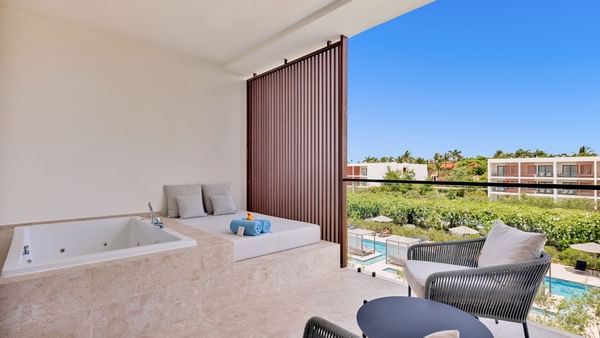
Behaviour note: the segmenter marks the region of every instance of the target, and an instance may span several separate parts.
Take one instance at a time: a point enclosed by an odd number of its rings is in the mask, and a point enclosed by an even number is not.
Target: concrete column
[[[600,184],[599,180],[598,171],[598,161],[594,160],[593,170],[594,170],[593,174],[594,180],[593,179],[593,184],[596,185]],[[597,209],[598,205],[598,201],[599,195],[598,197],[599,192],[598,191],[594,191],[594,208]]]
[[[557,184],[557,168],[558,170],[557,162],[555,159],[553,162],[553,183],[556,184]],[[558,189],[553,189],[553,194],[555,202],[558,198]]]
[[[488,174],[488,182],[491,182],[492,172],[492,166],[489,160],[488,159],[488,164],[487,162],[488,168],[487,170]],[[488,186],[487,188],[488,192],[488,199],[491,199],[492,193],[492,187]]]
[[[518,183],[522,183],[521,176],[522,175],[521,170],[521,161],[519,161],[518,164],[518,171],[517,173]],[[518,198],[521,199],[521,187],[519,187],[518,190]]]

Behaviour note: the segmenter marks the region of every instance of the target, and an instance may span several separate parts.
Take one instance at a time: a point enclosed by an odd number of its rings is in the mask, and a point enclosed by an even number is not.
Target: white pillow
[[[174,218],[179,217],[179,210],[178,203],[176,198],[177,196],[196,195],[202,195],[202,188],[201,184],[193,184],[191,185],[165,185],[164,188],[166,196],[167,208],[167,217],[171,217]]]
[[[535,233],[525,232],[508,226],[498,219],[493,225],[482,248],[479,258],[478,265],[480,267],[515,263],[539,258],[543,250],[544,245],[546,241],[546,236],[542,233]]]
[[[207,184],[202,185],[202,191],[205,209],[208,214],[213,214],[213,208],[211,198],[213,196],[220,195],[232,195],[230,184],[226,183],[221,184],[213,184],[205,185]]]
[[[182,219],[200,217],[206,216],[204,209],[202,195],[200,194],[196,194],[194,195],[189,195],[177,196],[176,198],[178,205],[179,210],[179,214]]]
[[[237,212],[235,204],[231,195],[211,195],[211,201],[213,208],[213,215],[219,215],[232,214]]]

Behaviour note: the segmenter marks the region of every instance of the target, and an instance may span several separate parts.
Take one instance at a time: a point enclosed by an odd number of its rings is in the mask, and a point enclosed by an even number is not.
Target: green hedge
[[[349,192],[347,197],[348,211],[348,217],[358,219],[364,219],[381,215],[385,215],[393,219],[395,223],[403,225],[409,223],[426,228],[446,229],[454,226],[463,225],[474,227],[481,224],[486,232],[495,220],[500,219],[507,224],[526,231],[545,232],[548,238],[548,244],[555,246],[562,250],[571,244],[596,241],[600,238],[600,213],[589,211],[559,208],[545,208],[534,206],[508,203],[463,199],[451,200],[437,197],[408,198],[399,193],[387,192]]]

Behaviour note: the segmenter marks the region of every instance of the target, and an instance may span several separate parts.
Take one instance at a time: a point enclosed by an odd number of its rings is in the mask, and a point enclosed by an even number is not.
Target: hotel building
[[[574,185],[595,185],[600,183],[600,157],[554,157],[550,158],[520,158],[492,159],[488,160],[488,182],[511,183],[565,184]],[[581,198],[597,200],[600,196],[594,190],[563,189],[524,188],[502,187],[489,187],[488,191],[490,198],[497,198],[503,196],[519,195],[524,194],[529,196],[552,197],[556,200],[562,198]]]
[[[384,163],[348,163],[346,169],[346,177],[350,178],[367,179],[383,179],[385,175],[388,171],[398,171],[405,175],[410,172],[414,172],[414,180],[426,180],[428,176],[427,164],[402,163],[390,162]],[[351,187],[361,187],[380,186],[380,183],[370,182],[352,182]]]

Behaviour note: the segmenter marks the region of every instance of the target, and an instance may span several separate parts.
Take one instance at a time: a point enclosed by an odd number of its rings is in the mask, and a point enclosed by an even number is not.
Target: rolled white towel
[[[424,337],[425,338],[459,338],[460,336],[459,331],[457,330],[446,330],[444,331],[440,331],[432,333]]]

